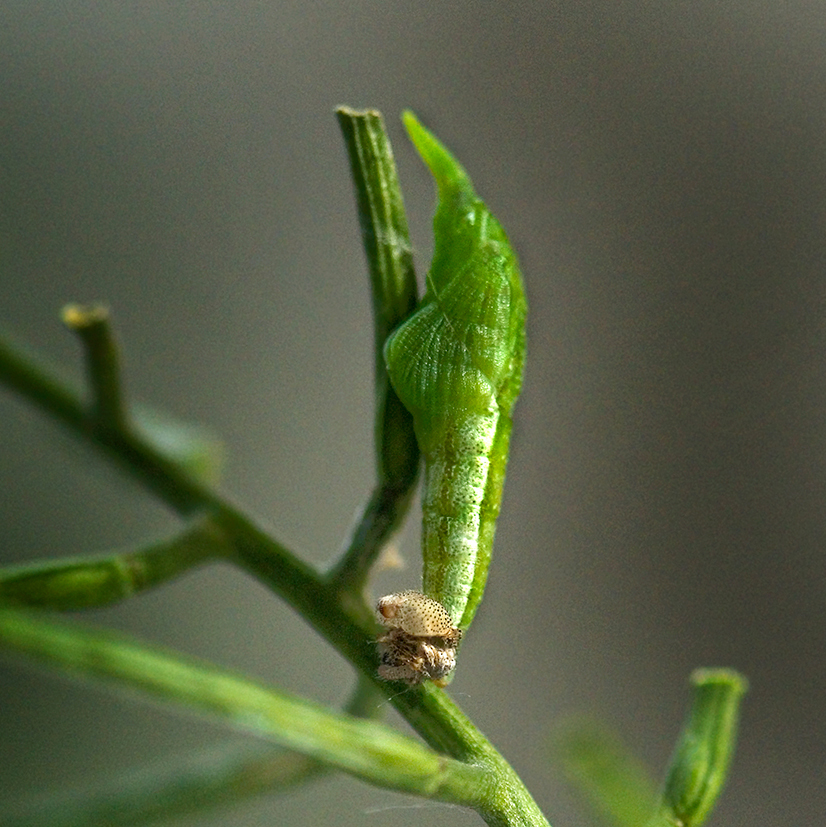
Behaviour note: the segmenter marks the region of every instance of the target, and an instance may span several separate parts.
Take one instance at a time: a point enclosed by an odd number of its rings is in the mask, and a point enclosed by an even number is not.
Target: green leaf
[[[631,752],[616,733],[593,721],[578,719],[570,722],[562,728],[557,739],[557,748],[567,779],[578,789],[591,805],[608,823],[621,827],[638,827],[647,821],[653,809],[656,798],[655,786],[644,766]]]

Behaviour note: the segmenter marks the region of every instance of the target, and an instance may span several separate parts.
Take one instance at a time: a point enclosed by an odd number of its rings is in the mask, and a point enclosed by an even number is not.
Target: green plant
[[[44,660],[50,666],[162,698],[268,738],[293,753],[262,749],[228,752],[219,763],[186,778],[152,779],[140,788],[113,787],[101,798],[2,819],[5,825],[135,825],[300,782],[333,767],[387,788],[473,808],[492,825],[542,825],[548,823],[514,770],[441,688],[426,680],[401,693],[377,677],[376,622],[363,596],[373,561],[406,515],[418,473],[421,448],[430,467],[468,481],[472,465],[492,469],[476,512],[462,515],[462,538],[475,519],[481,527],[473,554],[461,558],[457,569],[443,563],[438,526],[425,538],[426,589],[429,583],[465,630],[482,595],[506,461],[510,411],[522,379],[524,305],[518,271],[504,234],[475,195],[463,169],[409,114],[405,122],[440,185],[441,204],[436,219],[436,252],[428,292],[418,306],[406,221],[390,145],[378,112],[337,112],[350,156],[372,288],[375,328],[377,482],[345,552],[327,573],[314,571],[210,487],[210,448],[183,428],[175,432],[132,409],[122,395],[117,349],[107,312],[99,307],[66,307],[63,321],[80,336],[86,355],[90,401],[6,339],[0,342],[0,380],[135,476],[187,522],[181,532],[165,542],[114,555],[9,568],[0,572],[0,646]],[[296,610],[354,666],[358,680],[346,711],[333,711],[205,663],[116,634],[46,617],[41,610],[83,609],[122,600],[199,565],[219,560],[235,564],[259,579]],[[720,792],[732,753],[743,678],[725,669],[696,672],[694,702],[658,800],[633,761],[601,731],[578,726],[560,740],[560,752],[570,773],[616,825],[702,824]],[[432,318],[441,269],[451,272],[471,259],[484,265],[470,273],[492,299],[480,303],[459,294],[454,303],[466,327],[440,323],[432,341],[440,357],[448,349],[448,377],[401,365],[407,351],[400,345],[424,317]],[[484,417],[494,413],[482,429],[492,438],[478,450],[450,455],[465,414]],[[425,744],[370,718],[387,695]],[[438,512],[450,498],[441,480],[428,480],[433,492],[424,502]],[[457,221],[472,208],[485,233]],[[492,394],[480,403],[482,386]]]

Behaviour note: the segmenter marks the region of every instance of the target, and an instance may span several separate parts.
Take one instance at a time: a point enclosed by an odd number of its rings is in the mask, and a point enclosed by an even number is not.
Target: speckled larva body
[[[486,507],[491,467],[491,454],[499,418],[499,410],[494,407],[486,414],[469,416],[456,423],[448,432],[444,441],[426,458],[425,479],[422,504],[423,512],[422,541],[424,565],[423,570],[423,590],[445,607],[456,623],[460,623],[469,600],[486,533],[492,533],[493,526],[486,524],[491,518],[491,509]]]

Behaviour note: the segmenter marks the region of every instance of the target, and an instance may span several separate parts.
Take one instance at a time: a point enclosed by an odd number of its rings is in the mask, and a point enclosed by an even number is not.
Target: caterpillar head
[[[451,616],[439,602],[417,591],[408,590],[381,597],[376,606],[376,616],[380,623],[389,629],[397,629],[412,638],[442,638],[447,642],[457,643],[461,637],[461,631],[454,626]]]

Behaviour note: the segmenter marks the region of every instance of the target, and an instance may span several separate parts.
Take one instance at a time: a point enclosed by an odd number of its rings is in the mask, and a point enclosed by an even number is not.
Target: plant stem
[[[411,417],[390,385],[383,354],[384,344],[390,332],[410,314],[416,305],[417,290],[407,223],[391,145],[380,113],[340,107],[336,113],[349,156],[363,243],[370,279],[374,327],[375,419],[375,444],[378,481],[345,553],[327,575],[356,606],[362,603],[361,593],[372,565],[387,539],[400,524],[408,509],[418,474],[419,452]]]
[[[693,695],[691,707],[672,756],[657,813],[648,827],[669,827],[676,824],[685,827],[701,827],[716,803],[725,783],[735,748],[741,700],[748,687],[748,682],[743,676],[731,669],[696,669],[691,677]]]
[[[482,768],[440,756],[428,748],[382,724],[335,713],[307,700],[299,699],[205,663],[141,643],[114,632],[93,632],[66,622],[52,622],[18,610],[0,608],[0,638],[5,644],[82,675],[120,683],[185,707],[206,713],[241,729],[264,736],[382,787],[466,805],[475,801],[475,791],[482,787]]]
[[[208,513],[229,540],[224,557],[233,560],[272,588],[362,672],[387,691],[375,675],[376,657],[374,645],[375,627],[366,625],[363,616],[357,616],[343,603],[338,592],[316,572],[256,526],[252,520],[185,472],[137,433],[97,432],[87,426],[88,419],[75,391],[8,343],[0,341],[0,379],[68,426],[76,434],[112,457],[183,516],[198,512]],[[472,761],[486,770],[479,801],[474,805],[488,822],[495,825],[548,825],[535,803],[511,767],[440,688],[428,684],[394,696],[391,702],[432,747],[462,761]]]
[[[84,346],[89,384],[92,391],[92,416],[99,428],[119,430],[126,428],[126,410],[122,396],[120,369],[118,348],[110,322],[108,309],[102,305],[85,306],[70,304],[63,308],[62,317],[65,324],[78,334]]]
[[[194,567],[226,554],[227,540],[209,519],[196,522],[174,537],[139,549],[101,556],[54,560],[0,569],[0,600],[21,605],[60,610],[78,610],[111,604],[167,581]]]

